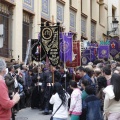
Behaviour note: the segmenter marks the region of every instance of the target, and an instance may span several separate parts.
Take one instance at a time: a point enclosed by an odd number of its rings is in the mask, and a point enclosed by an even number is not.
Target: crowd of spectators
[[[113,60],[98,60],[91,62],[84,66],[80,66],[76,68],[65,68],[61,62],[58,66],[54,67],[51,65],[46,64],[46,62],[33,63],[33,62],[26,65],[23,63],[16,62],[13,58],[11,61],[11,64],[7,66],[4,60],[0,58],[0,92],[0,107],[0,118],[4,117],[4,115],[8,110],[8,119],[10,116],[10,112],[12,107],[12,113],[17,113],[21,109],[23,109],[27,107],[31,107],[31,109],[37,109],[42,110],[44,115],[51,114],[52,110],[52,115],[51,119],[56,120],[68,120],[68,110],[72,120],[120,120],[120,89],[119,85],[120,75],[120,60],[117,61]],[[1,112],[4,111],[4,114]]]

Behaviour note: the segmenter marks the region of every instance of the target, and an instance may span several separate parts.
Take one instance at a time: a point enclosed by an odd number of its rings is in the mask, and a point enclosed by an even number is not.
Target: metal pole
[[[52,79],[53,85],[55,83],[54,79],[54,75],[53,66],[52,67]]]
[[[63,38],[63,48],[64,60],[64,71],[66,69],[65,56],[65,46],[64,48],[65,44],[64,42],[64,38],[63,34],[65,33],[62,34]],[[65,72],[65,91],[66,89],[66,70]]]

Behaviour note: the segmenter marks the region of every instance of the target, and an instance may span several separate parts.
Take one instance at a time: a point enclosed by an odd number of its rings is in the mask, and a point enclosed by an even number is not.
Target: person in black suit
[[[60,82],[61,76],[58,70],[54,67],[50,65],[50,70],[47,70],[44,74],[43,83],[41,87],[41,91],[44,91],[44,103],[45,103],[43,115],[44,114],[46,115],[49,114],[49,110],[52,110],[52,106],[50,106],[49,101],[53,93],[53,84],[56,82]],[[54,82],[53,79],[53,74],[54,76]]]
[[[8,73],[5,77],[5,82],[8,88],[9,95],[11,98],[11,95],[15,92],[15,88],[14,84],[15,80],[15,76],[14,72],[15,70],[13,65],[12,65],[8,67]]]

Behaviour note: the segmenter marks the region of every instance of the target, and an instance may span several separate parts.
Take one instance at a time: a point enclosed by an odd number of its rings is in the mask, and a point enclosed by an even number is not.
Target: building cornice
[[[70,6],[70,9],[74,11],[75,12],[77,12],[77,9],[72,6]]]
[[[81,39],[88,40],[88,38],[87,37],[81,36]]]
[[[86,18],[89,16],[85,15],[87,14],[81,13],[81,17],[82,16]]]
[[[97,24],[97,21],[93,19],[91,19],[91,23],[92,21],[93,23]]]
[[[100,23],[99,24],[100,26],[104,28],[106,27]]]
[[[48,22],[51,23],[53,22],[41,16],[41,20],[42,18],[41,23],[43,19],[44,22]],[[39,25],[42,23],[38,24]]]
[[[66,2],[62,0],[57,0],[58,2],[64,5],[65,5]]]
[[[104,5],[104,4],[104,0],[103,1],[103,2],[99,2],[99,0],[97,0],[97,3],[100,5]]]
[[[3,0],[5,1],[1,0],[1,2],[7,3],[11,5],[15,6],[16,4],[9,0]]]
[[[106,4],[104,4],[104,7],[107,11],[108,9],[108,5]]]
[[[32,15],[35,15],[35,13],[31,11],[30,11],[27,9],[23,8],[23,12],[24,11]]]

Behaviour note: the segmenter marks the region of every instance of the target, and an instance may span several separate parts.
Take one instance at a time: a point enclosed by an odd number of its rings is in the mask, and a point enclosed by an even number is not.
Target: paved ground
[[[27,109],[23,109],[18,112],[15,120],[50,120],[50,116],[52,115],[43,115],[42,112],[44,111],[40,111],[37,109],[25,108]],[[68,120],[70,120],[69,118]]]
[[[25,108],[27,109],[23,109],[18,112],[15,120],[50,120],[50,116],[52,115],[43,115],[41,110],[40,112],[38,109],[37,109]]]

